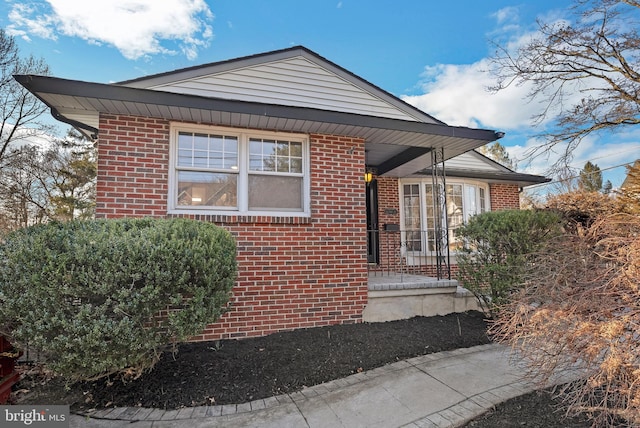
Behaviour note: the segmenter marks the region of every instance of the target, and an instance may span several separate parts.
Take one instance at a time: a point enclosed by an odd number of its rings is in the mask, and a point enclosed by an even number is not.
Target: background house
[[[383,318],[374,315],[389,305],[378,293],[442,289],[455,296],[457,285],[448,279],[456,243],[451,230],[478,211],[518,207],[518,191],[525,185],[545,181],[543,177],[518,174],[472,151],[502,136],[495,131],[448,126],[304,47],[292,48],[169,72],[114,84],[103,84],[24,74],[15,78],[50,107],[54,117],[97,139],[98,157],[96,216],[106,218],[130,216],[185,217],[212,222],[230,230],[237,238],[239,273],[231,311],[196,338],[204,340],[262,335],[286,329],[409,316],[426,311],[392,309]],[[436,305],[434,312],[457,310]],[[405,290],[411,272],[413,290]],[[370,300],[375,297],[380,304],[374,311]],[[364,173],[369,171],[371,180],[365,183]]]

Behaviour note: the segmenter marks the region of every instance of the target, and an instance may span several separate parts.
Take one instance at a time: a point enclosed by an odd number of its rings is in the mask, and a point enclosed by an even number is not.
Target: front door
[[[379,264],[379,235],[378,212],[378,199],[377,182],[375,179],[366,185],[366,210],[367,232],[367,255],[368,263]]]

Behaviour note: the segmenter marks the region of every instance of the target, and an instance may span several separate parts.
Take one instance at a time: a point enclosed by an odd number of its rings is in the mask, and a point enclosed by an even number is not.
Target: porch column
[[[432,165],[432,183],[434,191],[432,193],[434,199],[433,202],[434,211],[433,222],[434,237],[436,253],[436,271],[438,279],[451,279],[450,259],[448,233],[447,197],[446,194],[446,177],[444,159],[444,148],[439,149],[434,149],[431,151]]]

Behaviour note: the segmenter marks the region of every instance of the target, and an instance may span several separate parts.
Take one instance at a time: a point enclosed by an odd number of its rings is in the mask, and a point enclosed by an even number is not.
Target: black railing
[[[440,279],[451,279],[449,254],[447,250],[444,256],[438,248],[444,246],[448,247],[448,242],[442,242],[442,236],[438,242],[435,230],[399,230],[395,229],[371,230],[367,231],[368,243],[368,250],[369,272],[373,275],[414,274],[431,276]]]

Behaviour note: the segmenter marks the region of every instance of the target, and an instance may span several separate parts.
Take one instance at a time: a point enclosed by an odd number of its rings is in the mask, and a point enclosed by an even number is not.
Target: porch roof
[[[478,179],[485,180],[490,183],[503,183],[516,184],[520,188],[522,188],[536,184],[540,184],[550,182],[551,179],[543,176],[516,172],[500,172],[476,170],[445,169],[446,177]],[[432,170],[429,168],[419,172],[416,176],[427,176],[431,178]]]
[[[101,113],[164,118],[168,120],[215,124],[225,126],[295,132],[351,136],[365,139],[366,161],[368,166],[379,168],[380,175],[401,177],[415,173],[431,165],[430,150],[443,149],[445,160],[456,156],[501,138],[503,134],[492,130],[450,126],[439,123],[428,123],[312,108],[227,99],[124,86],[120,84],[105,84],[34,75],[15,75],[15,79],[47,105],[55,119],[70,124],[94,139],[98,134],[98,118]]]

